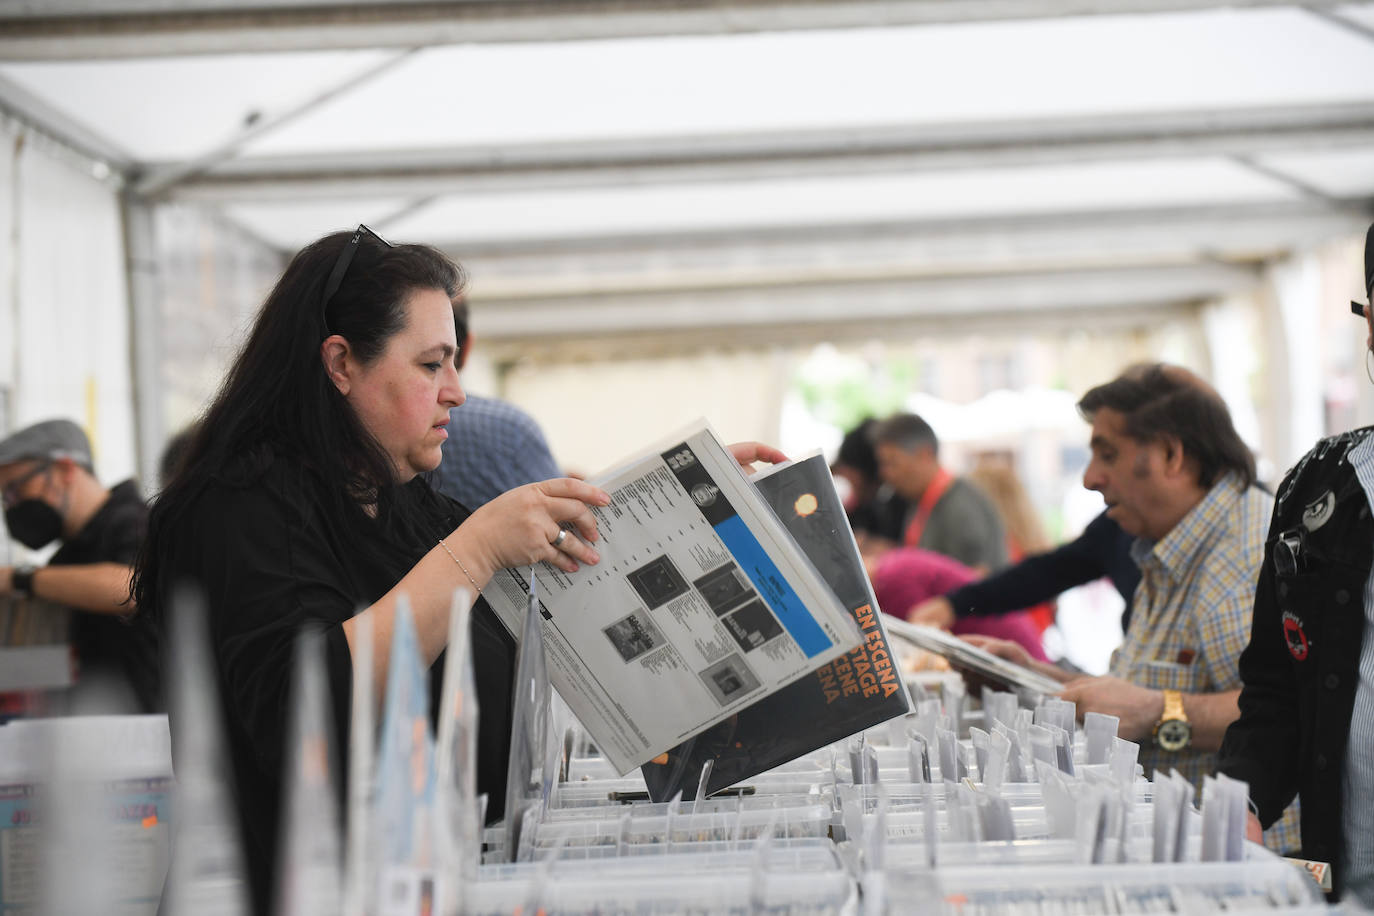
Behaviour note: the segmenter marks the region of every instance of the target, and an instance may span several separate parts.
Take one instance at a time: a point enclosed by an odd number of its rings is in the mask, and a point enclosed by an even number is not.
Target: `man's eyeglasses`
[[[327,279],[324,289],[321,307],[321,318],[326,337],[330,332],[327,320],[327,308],[339,288],[365,234],[389,248],[393,246],[364,224],[360,224],[348,243],[341,250]]]
[[[51,467],[51,462],[41,462],[33,469],[5,485],[0,493],[0,499],[7,508],[16,504],[20,501],[20,494],[23,487],[31,480]]]

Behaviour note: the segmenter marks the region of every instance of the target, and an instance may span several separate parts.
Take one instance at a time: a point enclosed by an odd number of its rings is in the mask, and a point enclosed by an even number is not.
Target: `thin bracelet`
[[[481,594],[482,590],[478,585],[459,558],[455,555],[447,545],[443,537],[439,537],[438,543],[450,557],[460,568],[479,595]]]

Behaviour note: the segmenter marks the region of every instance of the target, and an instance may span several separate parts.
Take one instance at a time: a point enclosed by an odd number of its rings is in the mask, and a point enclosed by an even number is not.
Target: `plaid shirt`
[[[499,495],[518,486],[562,476],[537,423],[522,410],[501,400],[469,395],[464,404],[451,410],[448,427],[449,437],[442,450],[442,461],[432,481],[434,487],[472,511]]]
[[[1265,538],[1273,499],[1254,486],[1240,491],[1232,475],[1219,480],[1193,509],[1157,543],[1138,538],[1130,551],[1143,576],[1132,598],[1133,614],[1123,643],[1111,659],[1110,674],[1145,687],[1199,694],[1219,693],[1241,688],[1238,660],[1249,641],[1256,580],[1263,560]],[[1146,743],[1139,755],[1147,775],[1175,768],[1200,791],[1203,777],[1215,771],[1216,753],[1193,751],[1172,753]],[[1265,834],[1266,845],[1278,851],[1297,850],[1299,843],[1296,801]]]

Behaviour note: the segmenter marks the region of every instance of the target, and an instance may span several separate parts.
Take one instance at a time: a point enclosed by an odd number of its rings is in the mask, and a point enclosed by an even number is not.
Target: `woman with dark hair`
[[[376,635],[376,690],[382,690],[398,594],[409,595],[421,651],[436,690],[452,592],[459,585],[481,590],[498,569],[547,561],[566,572],[596,561],[597,525],[589,508],[610,502],[605,492],[577,480],[555,479],[512,490],[473,512],[434,492],[420,475],[439,465],[449,410],[461,404],[453,307],[464,281],[458,266],[426,245],[389,245],[362,226],[357,232],[328,235],[297,253],[264,304],[244,346],[153,511],[133,587],[140,608],[164,624],[175,615],[169,603],[173,588],[188,581],[204,591],[210,610],[209,628],[232,759],[255,908],[265,912],[271,895],[292,653],[296,635],[306,626],[323,627],[337,734],[347,739],[351,688],[351,652],[358,622],[368,618]],[[478,789],[498,804],[503,797],[510,722],[513,642],[484,601],[478,599],[471,622],[480,709]],[[741,462],[781,458],[776,451],[751,443],[732,449]]]
[[[140,606],[164,627],[175,614],[168,601],[174,586],[190,582],[205,592],[255,907],[265,912],[271,895],[292,654],[296,635],[307,624],[324,628],[337,734],[346,737],[351,689],[351,650],[358,621],[370,617],[377,640],[377,689],[383,686],[397,595],[409,596],[424,662],[433,664],[444,647],[451,594],[458,585],[479,588],[501,567],[548,561],[568,571],[598,558],[591,547],[572,536],[552,545],[566,523],[591,542],[598,536],[588,505],[605,504],[606,494],[576,480],[554,480],[512,491],[472,515],[434,492],[417,475],[438,466],[449,409],[461,405],[452,304],[464,281],[458,267],[433,248],[387,244],[362,229],[325,237],[296,254],[264,304],[243,348],[153,511],[133,585]],[[479,790],[503,799],[513,642],[481,600],[472,619],[481,719]]]

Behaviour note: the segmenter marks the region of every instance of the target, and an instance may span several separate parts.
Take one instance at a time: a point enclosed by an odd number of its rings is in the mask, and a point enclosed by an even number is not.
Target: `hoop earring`
[[[1371,355],[1374,355],[1374,351],[1367,348],[1365,361],[1366,373],[1372,384],[1374,384],[1374,372],[1371,372],[1370,361]]]

